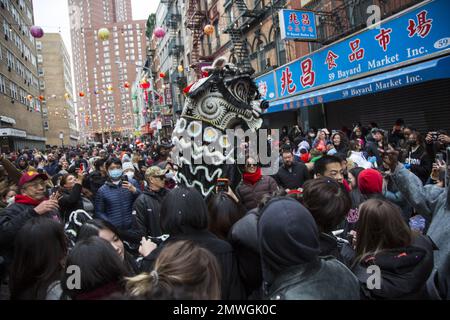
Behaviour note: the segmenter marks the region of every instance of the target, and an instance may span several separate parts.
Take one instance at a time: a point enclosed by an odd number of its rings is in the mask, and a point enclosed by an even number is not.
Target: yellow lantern
[[[110,84],[107,88],[108,91],[111,92],[113,91],[113,88]]]
[[[27,98],[29,101],[33,100],[33,96],[32,95],[28,95]]]
[[[65,93],[64,97],[66,98],[64,99],[69,99],[70,98],[70,94],[69,93]]]
[[[98,36],[99,40],[104,41],[108,40],[110,36],[110,33],[108,29],[106,28],[100,28],[98,32]]]
[[[205,26],[203,31],[204,31],[205,34],[209,36],[210,35],[214,33],[214,26],[213,26],[209,24]]]
[[[179,65],[178,68],[177,67],[179,73],[181,73],[185,70],[184,69],[182,65]]]

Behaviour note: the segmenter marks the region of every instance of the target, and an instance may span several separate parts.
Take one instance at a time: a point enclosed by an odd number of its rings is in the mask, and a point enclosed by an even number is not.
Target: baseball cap
[[[164,170],[157,166],[153,166],[148,169],[147,170],[145,173],[146,178],[153,177],[160,177],[165,176],[165,175],[167,172],[167,170]]]
[[[37,172],[33,171],[27,171],[29,172],[25,172],[21,177],[19,181],[18,186],[22,186],[25,184],[35,180],[36,179],[40,178],[44,180],[48,180],[48,176],[44,174],[41,174]]]

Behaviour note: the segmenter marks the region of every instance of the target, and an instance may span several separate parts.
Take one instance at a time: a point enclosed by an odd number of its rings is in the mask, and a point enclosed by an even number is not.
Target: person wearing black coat
[[[274,177],[274,178],[278,185],[284,189],[294,190],[302,187],[305,182],[309,179],[309,174],[306,165],[301,162],[294,161],[294,157],[291,150],[283,150],[282,156],[283,158],[283,165],[279,169],[278,173]]]
[[[106,169],[104,165],[106,161],[105,159],[99,158],[94,163],[95,170],[89,174],[87,178],[84,181],[83,186],[90,190],[92,192],[94,199],[96,195],[99,188],[104,185],[107,180],[107,173]]]
[[[409,137],[408,142],[409,146],[406,153],[405,166],[408,166],[412,173],[413,173],[420,178],[423,184],[425,184],[429,177],[431,173],[432,165],[432,161],[425,149],[422,136],[416,131],[412,131],[411,135]]]
[[[170,235],[169,239],[164,242],[153,251],[147,252],[140,251],[144,256],[141,267],[144,272],[151,272],[156,259],[161,251],[167,244],[182,240],[191,240],[195,243],[208,250],[215,255],[220,266],[222,275],[221,284],[221,299],[226,300],[234,300],[245,299],[245,292],[243,289],[239,275],[237,263],[232,246],[227,242],[219,238],[207,230],[208,224],[208,213],[205,201],[196,189],[183,187],[179,187],[170,191],[161,204],[161,228],[163,233]],[[143,240],[141,248],[150,242],[149,241]],[[149,243],[153,250],[154,243]]]
[[[14,203],[2,211],[0,215],[0,256],[3,256],[5,266],[8,266],[11,261],[14,249],[15,238],[18,232],[27,221],[34,217],[42,216],[46,216],[60,222],[60,218],[57,211],[59,208],[57,199],[52,198],[48,201],[45,197],[46,188],[45,181],[49,178],[44,174],[40,174],[36,172],[28,172],[23,174],[18,184],[22,194],[16,195]]]
[[[71,174],[67,174],[62,177],[60,182],[61,190],[61,196],[58,201],[60,208],[60,212],[64,222],[67,222],[71,213],[74,211],[81,209],[92,215],[94,212],[94,205],[88,198],[83,196],[82,191],[82,187],[83,175],[78,178]]]
[[[156,166],[153,166],[146,171],[145,178],[148,184],[148,186],[136,200],[133,205],[133,211],[135,211],[136,226],[136,230],[139,235],[139,238],[149,236],[154,237],[158,237],[162,235],[160,223],[160,216],[161,202],[168,192],[164,187],[165,183],[165,177],[166,171]]]

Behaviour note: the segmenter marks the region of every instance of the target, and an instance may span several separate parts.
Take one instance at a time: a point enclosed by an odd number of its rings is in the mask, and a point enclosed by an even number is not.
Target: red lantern
[[[159,74],[160,78],[165,78],[166,74],[163,72],[162,72]]]
[[[42,95],[40,95],[39,98],[40,101],[44,101],[45,99],[46,98]]]
[[[142,89],[149,89],[150,87],[150,83],[147,81],[143,80],[142,82],[141,80],[140,87]]]
[[[209,24],[205,26],[203,31],[204,31],[205,34],[209,36],[210,35],[213,33],[214,33],[214,26],[213,26]]]
[[[86,96],[85,95],[85,93],[83,92],[79,92],[79,96],[82,97]]]
[[[127,82],[124,83],[124,88],[130,88],[130,84]]]

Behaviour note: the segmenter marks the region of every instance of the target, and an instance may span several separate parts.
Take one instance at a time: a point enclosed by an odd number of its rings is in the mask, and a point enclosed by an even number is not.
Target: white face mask
[[[133,179],[134,175],[134,172],[126,172],[125,174],[128,178],[129,180]]]
[[[15,201],[15,197],[11,197],[7,199],[7,202],[8,206],[14,203]]]

